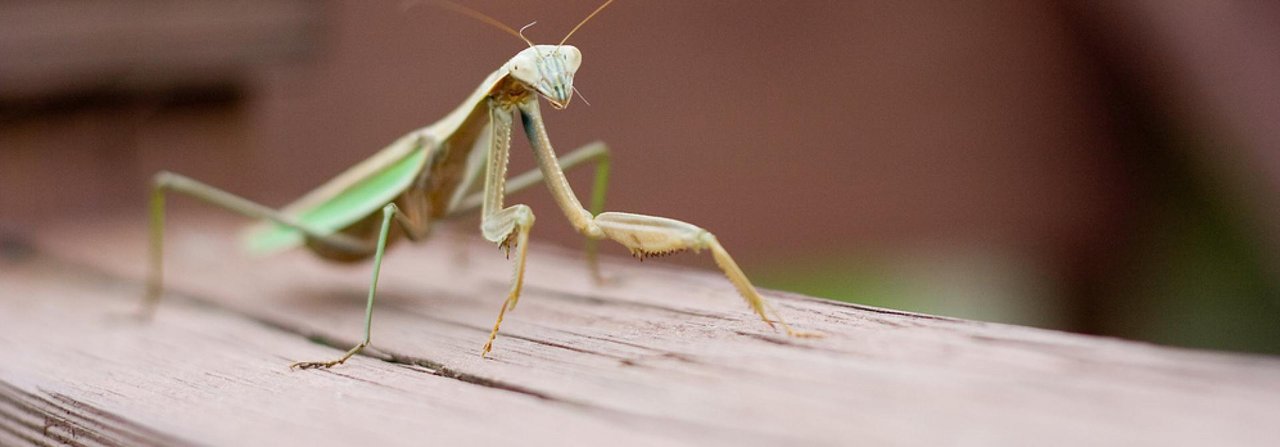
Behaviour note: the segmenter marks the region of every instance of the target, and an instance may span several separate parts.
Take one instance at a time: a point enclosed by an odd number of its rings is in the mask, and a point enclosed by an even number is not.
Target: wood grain
[[[290,361],[331,359],[359,340],[368,265],[334,266],[295,252],[263,260],[238,255],[228,226],[180,217],[169,234],[169,292],[155,321],[143,325],[124,317],[139,305],[145,228],[136,220],[43,228],[29,250],[11,241],[0,269],[0,443],[108,445],[182,444],[338,444],[713,445],[1201,445],[1274,445],[1280,441],[1280,359],[1213,353],[857,306],[776,292],[766,293],[798,329],[824,332],[825,339],[792,339],[771,331],[750,313],[720,275],[621,259],[606,260],[610,284],[594,285],[575,252],[532,243],[526,295],[506,322],[489,360],[478,355],[510,274],[510,266],[492,246],[446,231],[423,246],[392,250],[386,262],[374,321],[373,350],[329,371],[289,371]]]

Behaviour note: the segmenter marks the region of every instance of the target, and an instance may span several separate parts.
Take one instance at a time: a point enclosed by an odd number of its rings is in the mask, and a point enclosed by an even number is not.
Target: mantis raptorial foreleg
[[[590,212],[594,215],[603,211],[610,169],[610,151],[604,142],[596,141],[575,149],[559,159],[561,168],[566,171],[587,162],[594,162],[596,167]],[[535,169],[511,178],[505,182],[505,193],[512,194],[542,182],[544,176],[541,170]],[[480,192],[463,198],[446,216],[453,217],[473,211],[481,207],[484,199],[484,193]],[[602,281],[598,263],[598,239],[587,238],[586,249],[588,266],[593,276],[598,282]]]
[[[493,343],[506,311],[515,306],[522,288],[529,233],[535,219],[533,212],[527,205],[519,204],[504,208],[505,177],[509,157],[512,111],[499,106],[495,101],[490,100],[489,104],[492,132],[485,176],[484,199],[482,205],[482,219],[481,226],[483,237],[492,242],[503,244],[509,250],[514,241],[517,250],[512,281],[507,299],[505,300],[489,337],[482,350],[482,356],[491,351]]]
[[[596,165],[595,179],[593,192],[592,213],[599,213],[603,208],[609,172],[610,153],[606,143],[597,141],[583,146],[567,154],[562,159],[562,169],[568,170],[585,162],[594,161]],[[515,193],[543,181],[544,175],[541,170],[535,169],[505,181],[501,193]],[[447,216],[452,217],[472,211],[483,206],[484,200],[493,193],[480,192],[464,198],[457,205]],[[507,311],[514,309],[518,301],[519,285],[515,284],[508,300],[504,301],[492,333],[482,352],[486,353],[491,350],[493,340]],[[588,264],[593,276],[597,281],[601,280],[597,255],[597,239],[588,238],[586,248]],[[517,282],[522,278],[524,241],[517,241],[519,251],[517,265]],[[508,112],[503,112],[508,117],[505,121],[509,139],[510,120]]]

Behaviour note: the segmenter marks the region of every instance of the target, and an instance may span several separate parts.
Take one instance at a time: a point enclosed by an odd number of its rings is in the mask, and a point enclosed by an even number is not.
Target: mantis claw
[[[352,348],[339,358],[331,361],[318,362],[314,361],[306,362],[297,362],[293,363],[289,366],[290,370],[298,369],[302,370],[322,368],[327,369],[342,364],[368,345],[367,341]]]
[[[505,251],[505,258],[509,260],[512,248],[519,248],[519,244],[517,240],[517,232],[514,228],[509,235],[499,244],[499,249]]]
[[[295,362],[288,367],[292,370],[295,369],[305,370],[309,369],[322,368],[327,369],[343,363],[340,359],[335,361],[323,362]]]

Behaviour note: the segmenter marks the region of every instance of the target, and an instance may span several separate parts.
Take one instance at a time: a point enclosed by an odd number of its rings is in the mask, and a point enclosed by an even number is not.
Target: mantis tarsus
[[[151,316],[162,294],[162,253],[165,195],[169,191],[182,193],[264,222],[248,233],[248,245],[260,252],[304,245],[323,258],[345,261],[373,258],[372,278],[368,293],[363,341],[332,361],[294,363],[291,368],[331,367],[342,363],[369,345],[375,293],[384,249],[401,236],[415,242],[427,237],[432,222],[480,209],[482,237],[515,252],[514,273],[509,292],[481,354],[489,354],[506,311],[514,309],[521,293],[529,234],[535,219],[532,210],[524,204],[504,206],[504,194],[544,181],[561,210],[575,229],[588,239],[588,263],[596,273],[595,240],[611,239],[641,257],[687,250],[710,250],[714,260],[756,314],[771,327],[777,322],[792,336],[807,336],[789,327],[759,293],[712,234],[692,224],[668,218],[617,212],[602,212],[610,152],[602,142],[591,143],[558,160],[545,129],[537,98],[545,98],[556,110],[568,107],[573,95],[573,78],[582,60],[578,48],[564,44],[572,33],[613,0],[606,1],[555,45],[534,45],[520,33],[476,12],[456,5],[445,5],[476,17],[523,39],[529,45],[487,77],[462,104],[438,122],[413,131],[281,210],[275,210],[177,174],[162,171],[155,176],[150,202],[150,270],[143,313]],[[512,119],[517,109],[537,160],[538,169],[506,181]],[[581,205],[562,171],[586,162],[596,162],[596,183],[590,212]]]

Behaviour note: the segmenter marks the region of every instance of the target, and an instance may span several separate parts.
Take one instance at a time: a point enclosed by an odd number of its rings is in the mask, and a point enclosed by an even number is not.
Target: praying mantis
[[[591,270],[599,280],[595,241],[614,240],[640,258],[682,251],[707,251],[757,316],[770,326],[781,325],[790,336],[816,336],[792,329],[755,288],[713,234],[697,226],[669,218],[620,212],[603,212],[605,186],[609,175],[610,150],[601,142],[590,143],[558,159],[545,128],[539,105],[539,96],[557,110],[567,108],[574,95],[573,79],[582,61],[579,49],[565,43],[574,32],[612,2],[608,0],[575,26],[557,45],[535,45],[519,32],[473,10],[447,2],[443,5],[478,19],[520,38],[529,45],[484,79],[463,103],[436,123],[412,131],[279,211],[178,174],[162,171],[154,176],[150,198],[149,274],[142,312],[146,317],[153,315],[162,295],[166,193],[177,192],[261,221],[247,233],[246,241],[252,251],[267,252],[304,246],[322,258],[338,261],[374,260],[366,303],[363,340],[335,360],[292,363],[291,368],[328,368],[344,363],[370,344],[372,318],[379,274],[385,249],[400,238],[416,241],[426,238],[433,222],[480,210],[482,237],[515,254],[511,285],[480,355],[489,355],[506,312],[514,309],[522,292],[529,235],[535,220],[533,211],[524,204],[504,206],[504,196],[543,181],[562,212],[575,229],[588,239],[587,256]],[[536,157],[537,170],[506,180],[513,116],[517,113]],[[563,171],[593,161],[597,169],[590,211],[582,207]]]

